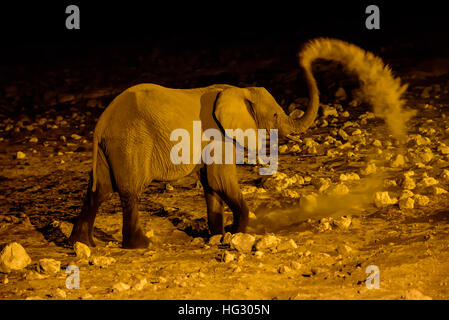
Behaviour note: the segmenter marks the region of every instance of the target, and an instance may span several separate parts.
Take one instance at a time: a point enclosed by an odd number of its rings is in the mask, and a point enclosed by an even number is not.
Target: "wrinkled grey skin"
[[[224,129],[278,129],[279,138],[304,131],[312,124],[316,116],[318,107],[318,93],[313,76],[306,74],[309,78],[310,104],[304,116],[299,120],[293,120],[287,116],[268,91],[260,87],[241,88],[225,85],[213,85],[208,87],[193,89],[172,89],[152,84],[142,84],[129,88],[115,98],[100,117],[94,132],[93,170],[83,207],[69,239],[72,244],[79,241],[94,247],[93,232],[94,220],[99,207],[111,192],[118,191],[123,209],[123,248],[146,248],[150,242],[139,225],[138,200],[143,188],[153,181],[170,181],[184,177],[197,170],[204,189],[207,206],[208,225],[211,234],[223,234],[223,207],[226,203],[233,212],[234,220],[231,232],[244,232],[248,222],[249,211],[239,188],[235,164],[215,164],[205,165],[185,164],[175,165],[170,160],[170,150],[178,141],[170,141],[170,134],[174,129],[185,128],[193,137],[192,128],[193,121],[201,121],[203,131],[209,128]]]

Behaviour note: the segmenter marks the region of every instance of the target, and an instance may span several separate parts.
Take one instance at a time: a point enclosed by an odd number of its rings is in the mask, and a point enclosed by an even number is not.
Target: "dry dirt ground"
[[[0,275],[0,299],[407,299],[420,298],[449,299],[449,195],[443,192],[449,189],[449,179],[444,170],[449,166],[448,151],[443,144],[449,145],[449,119],[445,117],[449,106],[449,78],[445,75],[413,70],[404,70],[401,77],[411,84],[407,94],[408,106],[419,112],[409,125],[409,141],[402,146],[389,136],[383,122],[366,116],[367,106],[351,106],[348,100],[332,101],[327,104],[340,110],[337,117],[320,115],[317,124],[298,142],[291,142],[279,159],[279,180],[262,180],[251,165],[239,166],[241,187],[254,214],[249,232],[258,238],[273,233],[281,243],[275,248],[242,253],[224,244],[209,244],[203,193],[194,176],[171,184],[155,183],[146,189],[140,204],[141,218],[145,231],[153,232],[149,249],[127,250],[121,248],[121,209],[118,196],[114,194],[101,208],[95,224],[96,247],[92,249],[92,257],[113,257],[110,264],[79,259],[65,242],[83,199],[91,166],[91,138],[96,119],[103,110],[95,95],[89,108],[76,102],[53,108],[30,118],[2,119],[0,126],[0,210],[0,244],[18,242],[25,248],[33,262],[24,269]],[[385,191],[393,198],[414,199],[414,209],[401,208],[398,203],[374,204],[375,193]],[[80,271],[80,289],[66,289],[67,265],[77,265]],[[61,268],[55,275],[38,272],[41,258],[51,258],[61,262]],[[369,265],[378,266],[380,278],[379,289],[368,289],[365,282]],[[404,194],[405,172],[413,171],[411,178],[417,185],[411,192],[428,198]],[[344,180],[341,174],[358,173],[360,180]],[[366,172],[367,165],[375,163],[376,173]],[[26,154],[25,159],[16,159],[18,150]],[[304,99],[297,99],[298,108],[304,108]],[[345,137],[337,131],[342,127],[350,137]],[[397,160],[397,154],[405,155],[404,162]],[[231,220],[230,212],[226,211],[228,224]]]

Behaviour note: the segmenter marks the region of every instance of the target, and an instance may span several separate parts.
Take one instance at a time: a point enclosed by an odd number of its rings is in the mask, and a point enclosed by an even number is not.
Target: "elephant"
[[[139,223],[138,202],[143,189],[152,181],[173,181],[197,172],[204,191],[207,208],[208,227],[211,234],[224,234],[223,213],[225,203],[233,213],[232,233],[245,232],[248,223],[249,209],[239,188],[235,164],[189,164],[183,163],[175,164],[170,161],[170,152],[175,142],[170,139],[172,131],[181,127],[193,135],[192,122],[200,120],[203,131],[213,128],[225,134],[223,130],[228,128],[255,129],[277,129],[280,139],[305,132],[314,123],[319,107],[319,92],[312,71],[312,61],[321,58],[335,60],[348,67],[348,71],[356,72],[362,80],[362,86],[370,90],[369,97],[380,95],[387,96],[380,104],[371,98],[372,105],[381,104],[380,111],[396,111],[401,108],[400,99],[403,89],[379,59],[373,59],[368,53],[354,45],[336,39],[320,38],[309,42],[299,54],[299,60],[307,82],[309,94],[309,103],[303,116],[299,120],[289,117],[268,90],[262,87],[240,87],[222,84],[190,89],[173,89],[154,84],[139,84],[127,89],[116,97],[104,111],[98,121],[93,134],[93,165],[83,206],[68,241],[72,244],[78,241],[95,247],[93,236],[94,220],[100,205],[113,192],[118,192],[123,210],[123,248],[146,248],[150,243]],[[380,80],[390,83],[388,87],[380,87],[372,84]],[[357,64],[352,63],[355,54],[359,60]],[[367,69],[376,71],[365,75]],[[380,112],[387,122],[389,118]]]

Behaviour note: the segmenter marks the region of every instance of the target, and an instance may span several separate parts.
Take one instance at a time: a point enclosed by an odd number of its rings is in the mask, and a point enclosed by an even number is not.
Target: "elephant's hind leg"
[[[113,192],[113,185],[111,180],[109,167],[104,160],[99,158],[97,169],[97,183],[95,192],[92,191],[92,172],[91,172],[87,191],[82,208],[81,212],[75,223],[69,238],[69,243],[72,245],[77,242],[81,242],[91,246],[95,246],[95,243],[93,239],[93,230],[95,218],[98,210],[102,202],[107,199],[110,193]]]
[[[139,198],[138,194],[127,191],[119,191],[119,192],[123,210],[123,227],[122,231],[123,237],[123,248],[132,249],[143,248],[147,248],[149,244],[149,240],[144,234],[139,222],[138,202]]]

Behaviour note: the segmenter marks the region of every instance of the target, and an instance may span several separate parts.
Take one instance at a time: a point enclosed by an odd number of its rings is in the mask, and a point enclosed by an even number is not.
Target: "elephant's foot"
[[[239,233],[245,233],[246,229],[246,224],[232,224],[231,228],[230,226],[230,231],[232,234]]]
[[[85,222],[79,221],[77,222],[76,222],[72,230],[72,232],[68,240],[68,241],[70,245],[74,245],[76,242],[80,242],[85,244],[91,247],[95,247],[96,245],[93,239],[93,237],[92,232],[89,232],[89,226],[88,222]]]
[[[123,248],[128,249],[133,249],[146,248],[150,245],[150,240],[144,235],[142,230],[140,229],[139,229],[132,234],[123,236]]]

